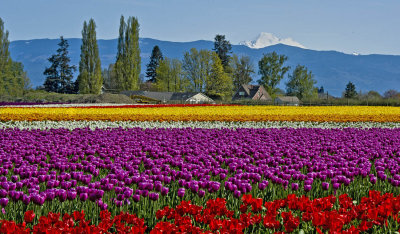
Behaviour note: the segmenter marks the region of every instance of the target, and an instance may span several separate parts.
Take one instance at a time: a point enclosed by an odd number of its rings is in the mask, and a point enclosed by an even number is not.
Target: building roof
[[[143,91],[122,91],[121,93],[129,96],[133,95],[138,96],[142,96],[157,100],[162,100],[160,101],[167,100],[165,101],[170,100],[174,93],[172,92],[161,92]]]
[[[299,103],[300,101],[297,96],[280,96],[276,98],[280,100],[283,102],[288,102]]]
[[[253,99],[258,92],[261,92],[263,97],[265,97],[265,99],[271,99],[270,95],[268,93],[264,88],[264,87],[260,85],[242,84],[241,86],[234,96],[233,95],[233,100],[238,99],[246,98],[249,99]],[[244,91],[245,93],[245,95],[240,95],[240,91],[241,92]]]
[[[133,95],[138,96],[142,96],[156,100],[165,101],[185,101],[198,94],[200,94],[207,98],[211,101],[213,101],[212,99],[205,95],[199,92],[163,92],[143,91],[124,91],[120,93],[130,96]]]

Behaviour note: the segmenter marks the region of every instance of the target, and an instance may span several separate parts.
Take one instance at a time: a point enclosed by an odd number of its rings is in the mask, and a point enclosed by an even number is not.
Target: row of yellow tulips
[[[24,120],[33,121],[54,120],[52,121],[69,120],[94,120],[117,121],[302,121],[325,122],[400,122],[400,107],[377,107],[355,106],[349,107],[345,106],[329,107],[290,107],[286,106],[282,107],[276,106],[196,106],[194,107],[174,107],[152,108],[50,108],[0,108],[0,121],[20,121]]]

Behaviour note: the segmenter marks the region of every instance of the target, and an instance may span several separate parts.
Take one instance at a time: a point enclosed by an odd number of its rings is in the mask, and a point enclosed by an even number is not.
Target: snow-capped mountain
[[[261,32],[254,40],[248,41],[244,41],[239,43],[240,45],[244,45],[250,47],[248,48],[258,49],[278,44],[283,44],[291,46],[293,46],[301,48],[305,48],[303,45],[298,42],[295,41],[291,38],[282,38],[284,39],[279,38],[271,33]]]

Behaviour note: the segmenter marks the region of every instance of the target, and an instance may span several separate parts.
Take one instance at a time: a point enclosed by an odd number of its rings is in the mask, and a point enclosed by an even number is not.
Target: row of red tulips
[[[289,233],[299,229],[316,230],[319,234],[328,231],[332,233],[358,233],[378,228],[384,230],[395,230],[399,228],[400,219],[398,215],[400,210],[400,196],[396,197],[389,193],[381,195],[379,191],[370,191],[369,196],[362,198],[360,203],[356,205],[347,194],[340,195],[338,199],[332,195],[327,197],[310,200],[307,196],[297,197],[292,194],[286,198],[268,202],[264,202],[261,198],[254,198],[250,195],[243,195],[242,204],[239,211],[228,210],[225,198],[209,199],[204,207],[193,204],[189,201],[183,201],[174,208],[166,207],[156,212],[156,217],[159,221],[149,233],[242,233],[250,229],[257,229],[274,231],[278,233],[284,231]],[[72,215],[66,214],[60,219],[60,214],[51,212],[46,216],[42,216],[37,220],[33,211],[27,211],[24,216],[24,222],[18,225],[13,221],[1,220],[0,233],[7,233],[84,233],[107,233],[111,232],[126,233],[144,233],[147,229],[144,219],[138,218],[135,214],[121,213],[111,218],[111,212],[104,210],[100,212],[101,222],[97,225],[91,225],[90,220],[86,220],[84,212],[75,211]]]
[[[128,105],[130,104],[122,105],[114,105],[110,104],[112,105],[97,105],[89,106],[91,105],[81,106],[73,106],[73,108],[150,108],[169,107],[186,107],[207,106],[239,106],[236,104],[138,104]],[[41,106],[46,107],[46,104],[33,104],[31,103],[26,105],[32,105],[32,107],[36,107]],[[61,107],[68,108],[72,108],[69,106],[61,106],[64,103],[59,103]],[[13,107],[18,107],[20,106],[14,104]],[[50,104],[59,104],[57,103],[47,103]],[[20,105],[24,105],[23,102],[22,104],[18,104]],[[4,106],[1,104],[0,102],[0,106]],[[27,108],[25,107],[20,107],[23,108]]]

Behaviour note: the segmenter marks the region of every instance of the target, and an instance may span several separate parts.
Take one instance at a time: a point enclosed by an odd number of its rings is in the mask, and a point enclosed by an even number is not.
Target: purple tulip
[[[79,195],[81,201],[86,201],[88,198],[88,194],[86,193],[81,193],[80,196]]]
[[[199,190],[198,193],[199,197],[201,198],[205,196],[205,191],[203,190]]]
[[[77,192],[75,191],[67,191],[67,199],[70,200],[74,200],[76,198],[77,194]]]
[[[121,200],[120,201],[124,200],[125,197],[124,194],[118,194],[117,196],[117,200]]]
[[[178,197],[183,198],[185,194],[185,188],[179,188],[177,192]]]
[[[299,184],[297,183],[293,183],[291,184],[292,190],[296,190],[295,191],[299,189]]]
[[[329,188],[329,183],[325,182],[322,182],[322,189],[324,190],[328,190]]]
[[[157,183],[156,185],[155,183],[155,191],[156,191],[160,192],[162,188],[163,187],[161,183]]]
[[[334,190],[335,190],[339,189],[341,184],[339,183],[333,183],[332,186]]]
[[[372,184],[376,184],[377,180],[378,179],[374,176],[372,176],[371,178],[370,176],[370,181]]]
[[[153,201],[157,201],[159,198],[159,194],[157,193],[149,193],[149,199]]]
[[[169,188],[167,187],[163,187],[161,190],[161,194],[162,196],[166,196],[168,194],[169,190]]]
[[[0,189],[0,198],[3,198],[7,196],[8,194],[6,190],[2,189]]]
[[[235,196],[233,197],[240,198],[241,196],[241,192],[239,190],[235,190],[233,195]]]
[[[29,196],[24,194],[22,197],[22,202],[26,205],[28,205],[30,202],[30,197]]]
[[[139,202],[140,200],[140,195],[136,194],[135,193],[132,197],[132,198],[135,202]]]

